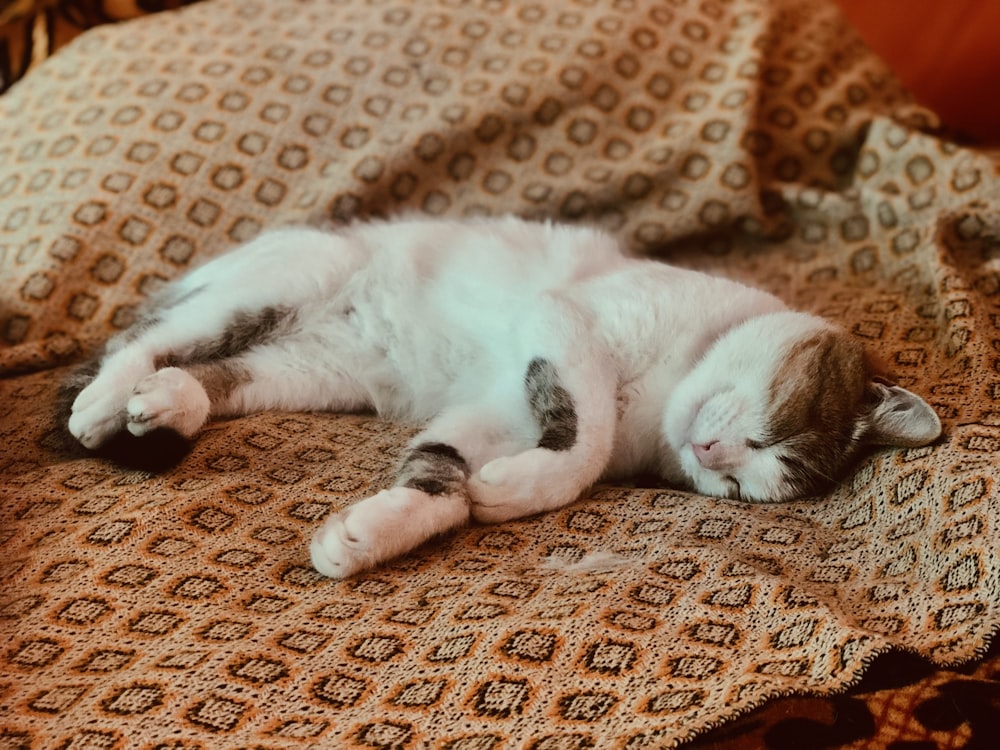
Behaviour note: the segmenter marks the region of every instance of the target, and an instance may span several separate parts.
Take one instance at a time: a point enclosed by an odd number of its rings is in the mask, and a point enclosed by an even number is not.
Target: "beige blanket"
[[[931,134],[934,119],[916,107],[828,3],[795,1],[361,2],[209,0],[189,8],[87,33],[0,97],[0,706],[0,746],[123,747],[647,748],[669,746],[781,694],[843,691],[879,651],[904,648],[948,665],[980,654],[1000,624],[997,463],[1000,452],[1000,201],[996,158]],[[472,526],[370,574],[338,583],[310,569],[305,542],[324,516],[383,485],[408,432],[370,417],[273,413],[215,424],[177,469],[155,476],[68,453],[50,411],[63,368],[133,319],[136,306],[168,279],[270,226],[402,212],[455,216],[507,212],[604,225],[637,251],[754,282],[852,329],[889,363],[901,383],[927,396],[945,420],[945,438],[929,449],[879,452],[826,499],[771,507],[750,506],[662,489],[603,487],[564,511],[496,527]]]

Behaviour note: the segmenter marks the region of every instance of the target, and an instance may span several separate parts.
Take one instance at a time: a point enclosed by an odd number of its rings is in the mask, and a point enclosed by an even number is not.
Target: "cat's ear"
[[[903,447],[919,447],[933,442],[941,433],[941,423],[936,413],[921,397],[899,386],[874,382],[869,385],[873,402],[864,439],[871,444]]]

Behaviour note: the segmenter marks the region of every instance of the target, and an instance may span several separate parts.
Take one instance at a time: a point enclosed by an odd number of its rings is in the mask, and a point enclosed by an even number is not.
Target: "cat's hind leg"
[[[70,377],[63,394],[69,414],[60,415],[72,435],[87,448],[97,449],[115,434],[142,423],[141,415],[128,415],[127,407],[138,384],[161,369],[224,361],[285,335],[296,326],[297,311],[312,300],[329,300],[365,261],[368,250],[348,238],[308,228],[293,228],[264,233],[254,240],[203,265],[167,287],[159,298],[131,329],[110,340],[97,368],[86,366]],[[165,393],[177,373],[166,374],[155,392]],[[187,383],[180,392],[193,392]]]
[[[292,411],[356,411],[368,406],[369,397],[362,387],[337,365],[338,350],[332,341],[317,346],[306,343],[299,337],[293,336],[251,349],[233,357],[162,368],[143,378],[134,388],[126,406],[127,430],[137,437],[157,429],[170,429],[185,437],[193,437],[210,417],[240,416],[269,410]]]
[[[86,448],[93,450],[106,443],[112,436],[125,430],[127,423],[125,407],[136,383],[156,370],[150,357],[140,350],[125,350],[108,356],[98,367],[88,364],[77,370],[63,386],[62,395],[69,412],[68,416],[60,415],[72,436]]]
[[[292,307],[267,307],[251,310],[230,309],[226,300],[214,298],[204,290],[196,289],[178,301],[153,311],[134,328],[111,340],[97,370],[84,385],[82,376],[77,377],[82,386],[72,403],[68,420],[69,431],[85,448],[96,449],[113,435],[134,423],[126,408],[138,388],[149,392],[161,369],[171,371],[162,376],[160,391],[165,390],[168,383],[180,384],[174,367],[223,361],[269,341],[294,325],[295,313]],[[180,431],[190,437],[201,423],[194,428]]]
[[[177,366],[157,370],[139,381],[135,386],[125,408],[126,426],[129,432],[136,437],[141,437],[156,429],[169,429],[188,439],[195,436],[207,420],[211,409],[211,402],[208,394],[202,383],[190,372]]]

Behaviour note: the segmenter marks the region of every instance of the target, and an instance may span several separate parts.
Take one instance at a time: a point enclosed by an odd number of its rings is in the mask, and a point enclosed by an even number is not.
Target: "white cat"
[[[818,317],[790,310],[776,297],[731,281],[624,255],[614,238],[594,230],[507,218],[460,221],[410,220],[357,224],[333,233],[304,228],[273,231],[191,272],[168,288],[162,300],[130,330],[109,342],[96,367],[84,368],[67,386],[74,396],[69,431],[91,450],[125,430],[137,437],[166,428],[192,438],[209,418],[270,410],[376,410],[383,416],[426,423],[400,463],[397,484],[330,517],[311,541],[312,564],[325,575],[341,578],[395,556],[471,519],[498,522],[566,506],[599,479],[654,473],[673,486],[754,502],[776,502],[820,492],[840,477],[865,443],[914,446],[932,442],[941,431],[939,419],[919,396],[874,379],[860,343]]]

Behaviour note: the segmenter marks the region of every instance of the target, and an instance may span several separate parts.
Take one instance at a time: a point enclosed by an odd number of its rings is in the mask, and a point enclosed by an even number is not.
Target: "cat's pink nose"
[[[711,441],[703,444],[693,443],[692,448],[696,458],[701,465],[706,469],[715,470],[726,468],[731,464],[733,456],[727,446],[717,441]]]

